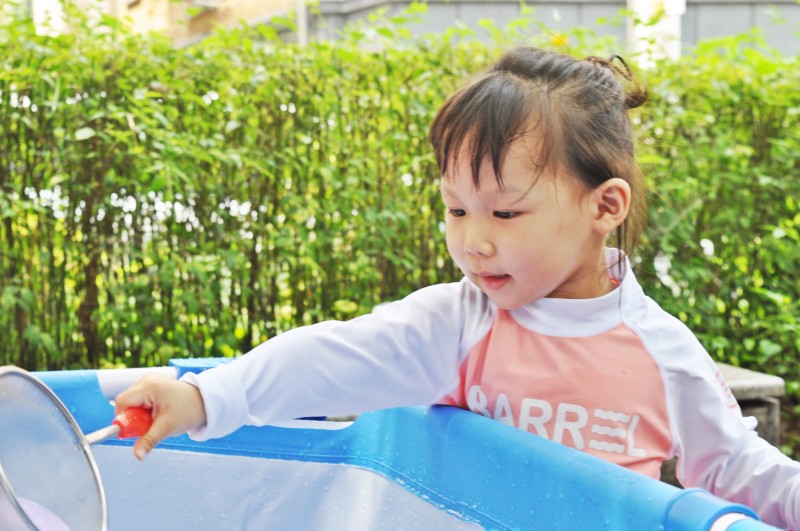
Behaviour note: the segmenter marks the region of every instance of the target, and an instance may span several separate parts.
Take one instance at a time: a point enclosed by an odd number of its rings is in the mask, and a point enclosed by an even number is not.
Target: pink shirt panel
[[[601,334],[587,337],[563,337],[546,335],[529,330],[517,323],[508,311],[500,310],[489,333],[473,347],[460,368],[460,385],[440,403],[459,406],[597,456],[655,478],[659,477],[662,462],[670,457],[672,442],[664,383],[658,367],[636,334],[622,323]]]

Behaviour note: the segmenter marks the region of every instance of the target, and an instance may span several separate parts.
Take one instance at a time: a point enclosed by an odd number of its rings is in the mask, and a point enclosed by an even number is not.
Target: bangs
[[[431,127],[429,138],[434,150],[440,175],[445,176],[451,162],[459,157],[463,149],[468,150],[473,182],[477,190],[479,186],[479,174],[482,163],[488,159],[491,164],[499,186],[502,188],[501,168],[510,145],[519,138],[544,128],[537,137],[542,141],[537,142],[538,160],[530,162],[539,173],[551,158],[551,152],[554,145],[552,119],[546,125],[543,118],[553,115],[545,107],[548,103],[544,90],[532,90],[531,82],[506,73],[494,71],[458,91],[447,100],[436,116]]]

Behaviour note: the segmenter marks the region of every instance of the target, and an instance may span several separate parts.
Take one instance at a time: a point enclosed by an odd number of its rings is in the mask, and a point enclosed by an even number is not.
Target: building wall
[[[187,45],[210,35],[216,27],[232,27],[240,24],[244,21],[251,24],[266,23],[271,17],[287,15],[296,8],[297,0],[185,0],[181,1],[169,0],[108,0],[112,3],[109,12],[119,17],[128,17],[136,31],[161,31],[169,35],[177,46]]]
[[[690,45],[703,39],[739,33],[748,30],[752,27],[761,27],[768,43],[787,55],[797,55],[800,51],[800,3],[794,0],[687,0],[687,12],[682,21],[683,44]],[[782,17],[785,21],[776,20]]]
[[[544,2],[528,1],[527,6],[533,9],[533,15],[550,28],[556,30],[581,26],[596,30],[602,34],[612,34],[624,40],[625,34],[624,19],[618,25],[598,24],[597,20],[603,17],[610,19],[620,19],[619,11],[627,6],[625,0],[550,0]],[[428,0],[428,12],[421,24],[412,24],[411,28],[417,33],[438,31],[453,25],[456,20],[475,29],[478,23],[481,19],[492,19],[497,27],[503,27],[508,23],[521,16],[520,2],[516,0],[496,0],[492,2],[482,2],[471,0]],[[348,22],[366,18],[368,14],[378,8],[385,7],[390,15],[400,14],[410,2],[404,1],[344,0],[321,0],[319,9],[328,27],[314,27],[312,33],[321,38],[330,38]],[[478,35],[486,35],[482,30],[478,30]]]
[[[685,4],[685,13],[681,19],[681,47],[691,47],[702,39],[740,33],[755,27],[761,28],[768,43],[787,55],[800,54],[800,4],[795,0],[659,0],[664,4],[670,3]],[[627,33],[626,24],[620,20],[619,11],[629,6],[632,0],[549,0],[543,1],[527,0],[527,6],[534,9],[534,15],[550,28],[559,29],[581,26],[596,30],[600,34],[610,34],[625,42]],[[496,0],[488,3],[471,0],[428,0],[428,11],[425,22],[415,27],[420,33],[445,28],[457,20],[472,26],[480,19],[493,18],[499,27],[520,15],[519,1],[513,0]],[[389,13],[398,14],[410,2],[385,0],[321,0],[319,8],[325,19],[326,25],[311,19],[311,34],[321,38],[332,38],[346,23],[365,18],[366,14],[380,7],[386,7]],[[597,24],[600,17],[610,20],[617,20],[617,24]]]
[[[706,38],[740,33],[760,26],[767,42],[786,55],[800,54],[800,3],[794,0],[528,0],[527,5],[544,25],[555,30],[580,26],[592,29],[603,35],[614,35],[624,44],[629,31],[619,11],[640,1],[672,7],[677,5],[686,10],[680,21],[681,47],[689,47]],[[105,5],[108,12],[116,16],[129,18],[137,31],[157,30],[167,33],[178,46],[190,44],[210,34],[216,26],[231,27],[246,21],[250,24],[266,23],[271,17],[297,13],[304,0],[82,0],[88,4]],[[479,20],[489,18],[500,28],[521,15],[520,0],[495,0],[490,2],[473,0],[427,0],[428,10],[423,21],[408,26],[416,34],[440,30],[453,25],[456,20],[476,29]],[[320,0],[315,14],[307,13],[307,23],[300,24],[305,30],[299,35],[286,36],[290,39],[304,39],[306,34],[313,39],[335,39],[338,33],[346,24],[365,19],[374,9],[385,8],[389,15],[400,14],[408,5],[410,0]],[[55,9],[60,0],[27,0],[34,15],[40,17],[43,11]],[[616,22],[603,24],[596,22],[602,18]],[[487,36],[479,28],[477,34]]]

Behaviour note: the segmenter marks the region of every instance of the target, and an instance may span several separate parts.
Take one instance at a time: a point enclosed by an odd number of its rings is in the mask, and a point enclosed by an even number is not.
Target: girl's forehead
[[[530,185],[524,187],[518,186],[514,183],[508,185],[504,182],[499,184],[494,180],[482,182],[480,187],[476,187],[469,176],[455,179],[443,179],[440,184],[441,193],[445,196],[456,196],[466,194],[475,194],[483,196],[523,196],[536,184],[532,180]]]
[[[498,182],[493,175],[481,174],[481,180],[477,186],[469,173],[462,173],[449,178],[442,179],[440,183],[440,189],[442,197],[445,201],[467,201],[476,200],[493,204],[500,202],[506,205],[513,205],[527,197],[542,184],[540,180],[535,179],[530,173],[523,174],[508,171],[503,174],[503,180]]]
[[[478,147],[468,142],[466,148],[453,155],[441,180],[441,187],[443,191],[453,186],[460,188],[467,186],[475,187],[483,191],[495,190],[506,193],[525,193],[544,177],[551,177],[555,174],[544,165],[539,142],[534,135],[522,135],[508,143],[499,166],[496,170],[488,153],[482,157],[479,169],[474,167],[474,153]]]

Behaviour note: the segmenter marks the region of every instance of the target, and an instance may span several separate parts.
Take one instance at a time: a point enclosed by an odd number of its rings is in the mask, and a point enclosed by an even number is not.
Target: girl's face
[[[530,141],[522,138],[510,146],[502,168],[503,188],[499,187],[490,163],[481,166],[479,191],[475,189],[469,157],[462,157],[453,164],[442,182],[442,198],[447,209],[446,236],[448,251],[464,274],[476,285],[501,309],[515,309],[544,297],[569,298],[593,298],[609,292],[613,287],[608,275],[604,251],[605,235],[598,228],[596,221],[598,215],[593,193],[569,175],[543,175],[535,182],[535,171],[531,168]]]

